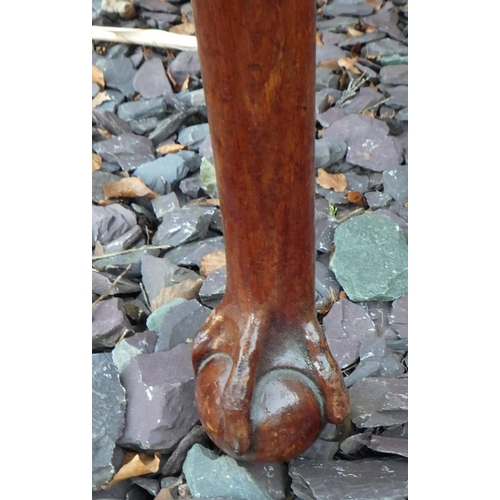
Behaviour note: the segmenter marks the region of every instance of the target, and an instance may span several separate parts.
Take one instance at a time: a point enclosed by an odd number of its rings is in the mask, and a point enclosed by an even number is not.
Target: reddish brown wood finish
[[[194,340],[193,363],[197,376],[196,399],[201,421],[213,441],[228,454],[240,459],[257,462],[286,461],[306,449],[317,437],[326,420],[335,423],[342,423],[349,411],[348,395],[339,369],[329,351],[314,309],[314,154],[315,0],[192,0],[221,206],[226,248],[228,280],[224,300],[213,312]]]

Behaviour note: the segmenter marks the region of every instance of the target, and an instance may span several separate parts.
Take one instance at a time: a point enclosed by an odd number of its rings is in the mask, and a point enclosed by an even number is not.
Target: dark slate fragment
[[[338,45],[349,37],[344,33],[335,33],[331,31],[324,30],[322,31],[321,32],[321,36],[322,40],[325,45]]]
[[[337,89],[340,77],[334,73],[330,68],[324,67],[317,67],[316,69],[315,90],[317,91],[321,90],[325,88],[330,88]]]
[[[153,117],[161,117],[167,111],[167,105],[165,100],[162,96],[150,99],[141,99],[134,101],[125,102],[118,106],[117,115],[127,122]]]
[[[120,382],[117,370],[108,353],[92,354],[92,490],[98,490],[112,479],[116,467],[120,465],[112,462],[115,449],[115,443],[122,431],[124,425],[126,402],[125,391]]]
[[[316,460],[332,460],[335,454],[339,448],[339,443],[332,441],[328,441],[321,439],[317,439],[310,447],[299,455],[299,457],[304,458]]]
[[[344,112],[341,108],[333,106],[320,114],[317,118],[321,125],[326,128],[336,121],[339,120],[345,116]]]
[[[361,361],[356,367],[354,371],[344,378],[344,382],[346,387],[350,387],[361,380],[367,377],[374,376],[379,372],[380,368],[380,361],[375,359]]]
[[[389,99],[385,104],[387,106],[392,108],[396,110],[400,110],[408,106],[408,85],[401,85],[393,87],[388,87],[383,93],[391,97]]]
[[[183,243],[186,243],[194,240],[203,238],[207,232],[215,211],[215,207],[204,207],[193,205],[189,206],[185,206],[179,209],[173,210],[165,215],[162,222],[154,236],[152,241],[154,245],[162,245],[167,244],[175,247]]]
[[[299,497],[318,500],[332,500],[332,492],[335,492],[335,500],[400,500],[408,495],[408,463],[406,459],[398,458],[367,458],[365,459],[349,461],[345,460],[324,461],[301,459],[293,460],[289,469],[289,473],[293,480],[292,489]]]
[[[211,310],[206,307],[202,306],[195,298],[181,303],[171,309],[166,316],[160,328],[156,345],[155,352],[167,351],[184,342],[189,339],[192,340],[205,321]]]
[[[103,71],[106,86],[113,89],[117,89],[125,95],[125,96],[130,98],[134,96],[135,90],[132,83],[136,72],[130,59],[126,57],[120,57],[122,58],[102,59],[97,61],[96,66]]]
[[[208,134],[204,141],[203,141],[199,147],[198,152],[201,157],[203,157],[207,158],[210,162],[210,163],[215,164],[214,161],[213,149],[210,134]]]
[[[380,426],[390,426],[404,423],[408,421],[408,378],[402,378],[398,379],[394,378],[370,377],[362,380],[353,385],[349,390],[351,409],[350,417],[353,423],[358,427],[364,427],[368,428]]]
[[[206,106],[205,94],[203,88],[198,89],[191,91],[186,91],[177,95],[181,100],[184,103],[190,108],[201,108]]]
[[[201,186],[200,174],[197,173],[193,175],[182,180],[179,184],[179,188],[181,192],[190,197],[194,199],[198,198],[200,194]]]
[[[377,452],[393,454],[400,455],[408,458],[408,439],[399,437],[390,437],[382,435],[373,435],[368,445],[369,448]]]
[[[329,19],[320,20],[316,22],[316,28],[319,30],[323,30],[323,29],[337,33],[347,33],[347,29],[355,26],[359,23],[359,19],[357,17],[349,16],[336,16],[335,18]]]
[[[195,403],[195,377],[191,360],[191,347],[186,344],[180,344],[170,351],[139,355],[132,359],[121,375],[121,381],[127,393],[127,407],[125,428],[118,442],[120,446],[139,450],[169,453],[189,431],[198,419]]]
[[[153,478],[135,477],[131,479],[133,482],[145,490],[153,496],[157,495],[160,489],[160,485],[158,480]]]
[[[119,43],[113,45],[109,45],[104,56],[106,59],[119,58],[128,57],[133,49],[129,44]]]
[[[364,194],[366,200],[368,205],[372,209],[381,208],[387,206],[390,200],[393,198],[386,193],[382,192],[378,192],[372,191],[373,192],[368,192]]]
[[[147,134],[151,132],[158,126],[159,122],[158,118],[153,117],[143,119],[135,120],[130,120],[130,126],[134,134],[143,135]]]
[[[405,107],[397,112],[396,117],[396,119],[400,121],[401,122],[407,122],[408,120],[408,107]]]
[[[97,241],[104,245],[112,241],[120,236],[136,225],[136,217],[133,211],[119,204],[114,204],[106,206],[92,206],[92,246],[94,247]]]
[[[137,224],[131,228],[125,233],[121,235],[108,244],[104,245],[103,250],[105,254],[111,253],[118,252],[128,249],[142,237],[142,232],[141,228]]]
[[[179,201],[177,195],[173,192],[167,194],[152,200],[151,203],[156,216],[160,220],[163,218],[164,214],[169,212],[175,209],[180,208]]]
[[[386,34],[380,31],[372,31],[374,32],[364,34],[359,36],[352,37],[340,42],[338,46],[343,49],[350,49],[358,44],[362,45],[385,38]]]
[[[341,49],[337,46],[333,45],[322,45],[324,46],[316,45],[316,65],[325,60],[336,59],[342,58],[350,56],[349,52]]]
[[[318,309],[324,305],[329,304],[332,298],[331,294],[332,290],[338,296],[340,290],[340,286],[331,270],[325,265],[317,261],[315,263],[315,281],[316,303],[316,309]]]
[[[121,91],[110,89],[106,89],[106,93],[110,98],[110,100],[105,101],[94,109],[104,110],[105,111],[109,111],[115,113],[118,105],[124,101],[125,97]]]
[[[347,189],[353,191],[357,191],[363,194],[368,190],[369,179],[367,175],[360,175],[353,172],[347,172],[344,174],[348,183]]]
[[[376,336],[376,329],[374,323],[362,307],[346,299],[341,299],[335,302],[329,312],[323,319],[323,326],[330,351],[337,362],[340,368],[345,368],[355,362],[359,356],[359,349],[362,341],[367,338]]]
[[[392,311],[388,317],[389,323],[392,328],[396,330],[401,338],[408,338],[408,294],[405,295],[394,301],[392,305]]]
[[[213,271],[208,275],[199,292],[201,302],[208,307],[213,308],[220,303],[225,293],[227,277],[227,267],[223,267]]]
[[[393,10],[391,2],[386,2],[382,8],[376,13],[370,16],[365,17],[363,20],[366,24],[386,33],[395,40],[404,41],[405,37],[398,26],[399,18],[397,13]]]
[[[373,7],[369,5],[363,3],[339,2],[335,2],[322,6],[322,11],[324,16],[329,17],[333,17],[345,15],[348,16],[367,16],[373,13]]]
[[[140,0],[139,3],[140,7],[145,10],[157,12],[174,13],[179,13],[179,7],[172,4],[164,0]]]
[[[157,333],[147,330],[145,331],[136,333],[130,337],[126,337],[115,346],[112,352],[113,361],[120,374],[127,367],[132,359],[138,355],[153,353],[157,339]]]
[[[386,84],[397,85],[408,85],[408,65],[389,65],[381,68],[379,75],[380,83]]]
[[[364,56],[391,56],[395,55],[404,56],[408,55],[408,47],[402,43],[395,40],[388,38],[372,42],[371,42],[365,46],[361,49],[361,54]]]
[[[315,211],[315,218],[314,222],[315,232],[315,248],[320,252],[325,253],[329,253],[333,244],[334,232],[339,223],[326,213],[319,211]]]
[[[116,278],[116,276],[106,272],[102,272],[92,271],[92,292],[98,295],[101,295],[107,293],[112,296],[119,294],[126,294],[140,292],[140,288],[139,284],[123,277],[119,282],[112,286],[112,285]]]
[[[225,250],[224,240],[223,236],[217,236],[181,245],[167,252],[163,258],[179,266],[185,266],[189,267],[194,266],[200,267],[201,260],[206,254]]]
[[[189,172],[188,168],[184,159],[174,153],[157,158],[150,162],[144,163],[136,168],[132,176],[141,178],[148,187],[160,194],[167,194],[165,187],[167,185],[175,187]]]
[[[346,143],[348,148],[346,158],[347,162],[376,171],[382,171],[386,169],[400,165],[402,160],[402,148],[395,138],[389,135],[389,127],[382,121],[374,118],[359,114],[352,114],[344,117],[330,125],[324,132],[323,137],[341,137]]]
[[[100,90],[100,88],[98,84],[94,82],[92,82],[92,97],[95,97]]]
[[[147,26],[154,29],[156,28],[160,30],[166,31],[174,25],[179,24],[181,20],[180,16],[176,14],[172,14],[161,12],[141,12],[141,18],[145,19]]]
[[[100,155],[105,160],[119,164],[122,169],[127,171],[142,164],[155,159],[155,150],[151,141],[144,137],[133,134],[122,134],[111,139],[101,141],[93,145],[94,152]]]
[[[173,90],[164,68],[162,61],[158,58],[152,58],[142,64],[134,78],[133,83],[135,90],[139,93],[146,99],[155,98],[173,94]]]
[[[201,278],[198,274],[191,270],[183,268],[171,263],[167,259],[154,257],[148,255],[144,255],[141,260],[141,265],[142,281],[150,302],[160,294],[162,288],[181,282],[187,279],[193,279],[195,280]]]
[[[180,85],[185,81],[188,76],[195,77],[200,77],[201,71],[199,57],[197,50],[186,51],[188,50],[179,52],[175,59],[172,62],[169,67],[171,73],[175,81]]]
[[[92,202],[97,203],[101,200],[105,200],[104,189],[104,185],[110,182],[114,182],[122,179],[122,177],[108,172],[102,171],[102,167],[101,169],[96,171],[92,172]]]
[[[346,104],[341,108],[343,112],[347,115],[354,113],[362,113],[366,109],[371,107],[382,101],[385,98],[382,94],[370,87],[361,87],[355,97],[353,98]]]
[[[201,155],[193,151],[186,150],[182,150],[175,153],[179,156],[185,160],[187,165],[190,172],[197,172],[200,168],[202,159]]]
[[[167,117],[160,121],[160,122],[153,132],[152,131],[148,137],[154,146],[158,146],[162,142],[176,132],[176,131],[186,118],[190,116],[196,112],[196,110],[192,109],[191,110],[178,112]]]
[[[352,455],[358,452],[362,449],[369,444],[373,431],[372,429],[367,429],[362,433],[355,434],[346,438],[340,445],[340,449],[344,454],[348,455]]]
[[[205,431],[201,425],[195,425],[183,439],[179,443],[176,448],[163,467],[161,472],[163,476],[173,476],[179,474],[182,469],[182,464],[184,463],[188,450],[195,444],[206,445],[209,443],[209,439]]]
[[[92,114],[93,118],[100,127],[108,131],[114,135],[119,135],[123,133],[132,133],[132,130],[129,124],[120,118],[115,114],[109,111],[98,109],[93,109]]]
[[[315,150],[314,165],[316,169],[323,168],[323,169],[327,167],[332,163],[334,163],[330,161],[330,153],[327,143],[322,139],[315,139]]]
[[[389,195],[397,201],[401,203],[406,203],[408,200],[408,166],[401,166],[400,168],[388,169],[383,172],[383,178],[384,192]]]
[[[207,122],[202,124],[194,125],[186,127],[179,131],[177,140],[179,144],[183,144],[187,146],[189,150],[193,150],[196,151],[205,139],[209,133],[209,126]]]

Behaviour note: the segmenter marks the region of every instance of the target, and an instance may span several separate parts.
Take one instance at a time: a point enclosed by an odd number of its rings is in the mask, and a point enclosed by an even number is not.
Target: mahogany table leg
[[[225,297],[196,336],[193,346],[193,364],[197,374],[196,401],[201,421],[212,440],[226,453],[236,458],[256,462],[286,461],[308,448],[317,437],[325,422],[342,423],[349,412],[348,396],[341,373],[328,348],[314,309],[314,156],[315,0],[192,0],[193,8],[218,183],[226,249],[228,278]]]

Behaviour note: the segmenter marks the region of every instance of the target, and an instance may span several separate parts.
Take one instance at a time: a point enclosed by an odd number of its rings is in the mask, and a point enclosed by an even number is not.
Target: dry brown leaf
[[[104,250],[103,246],[99,240],[97,240],[94,249],[93,256],[100,256],[104,255]]]
[[[190,80],[190,76],[188,75],[185,80],[182,84],[180,90],[181,92],[187,90],[189,85]]]
[[[367,207],[368,205],[365,198],[360,192],[356,191],[348,191],[345,196],[345,197],[349,202],[354,204],[355,205],[360,206]]]
[[[405,208],[408,208],[408,203],[407,201],[404,205]]]
[[[92,154],[92,172],[99,170],[102,164],[102,159],[99,154],[93,153]]]
[[[195,299],[204,281],[204,280],[200,278],[195,280],[189,279],[183,281],[167,287],[163,287],[160,291],[159,295],[154,298],[151,302],[151,308],[153,311],[175,298],[185,298],[186,300]]]
[[[171,85],[175,88],[179,87],[178,86],[177,82],[176,82],[171,73],[170,66],[169,66],[166,73],[168,78],[169,78]]]
[[[114,137],[116,137],[115,136],[105,129],[97,127],[96,128],[100,135],[106,138],[106,139],[110,139]]]
[[[98,84],[101,89],[105,87],[105,84],[103,72],[97,67],[94,65],[92,65],[92,82],[94,82]]]
[[[173,497],[169,489],[167,488],[161,488],[158,493],[155,497],[154,500],[173,500]]]
[[[106,91],[102,91],[97,94],[96,95],[92,100],[92,107],[93,109],[103,103],[103,102],[111,100],[110,96],[108,95]]]
[[[338,61],[338,65],[342,68],[349,70],[356,74],[361,74],[361,72],[354,64],[354,62],[357,62],[358,58],[350,58],[344,57],[346,58],[339,58]]]
[[[118,198],[123,197],[127,198],[140,197],[145,197],[149,199],[157,198],[160,195],[149,188],[140,177],[130,177],[115,181],[105,184],[103,188],[106,198]]]
[[[365,2],[364,3],[373,7],[375,11],[377,11],[381,8],[383,4],[383,0],[365,0]]]
[[[374,118],[375,116],[375,111],[372,109],[367,109],[363,110],[362,114],[366,116]]]
[[[316,45],[319,46],[324,46],[324,44],[322,40],[322,36],[321,32],[317,31],[316,34]]]
[[[207,254],[202,257],[200,264],[200,274],[205,277],[209,275],[212,271],[226,266],[226,256],[225,251],[218,251]]]
[[[365,33],[363,32],[350,27],[347,28],[348,37],[351,38],[363,35]]]
[[[342,289],[339,293],[339,299],[348,299],[348,298],[346,294]]]
[[[173,26],[167,31],[174,33],[184,35],[194,35],[195,33],[195,25],[189,21],[178,25]]]
[[[158,153],[163,154],[173,153],[187,148],[187,146],[185,145],[173,143],[174,144],[166,144],[158,147],[156,150]]]
[[[102,488],[106,490],[115,484],[126,479],[150,473],[156,473],[159,469],[161,454],[158,452],[152,456],[145,453],[127,452],[125,456],[121,467],[107,486]]]
[[[345,175],[341,173],[333,174],[328,174],[324,169],[320,168],[318,170],[318,175],[316,181],[320,186],[326,189],[332,189],[336,192],[340,192],[344,191],[347,187],[347,181]]]
[[[320,67],[325,67],[330,69],[334,71],[338,71],[341,69],[338,63],[338,59],[327,59],[319,62],[317,66]]]

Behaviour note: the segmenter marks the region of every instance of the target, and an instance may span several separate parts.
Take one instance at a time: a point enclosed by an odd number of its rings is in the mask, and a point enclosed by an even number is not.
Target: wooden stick
[[[92,26],[92,39],[98,41],[103,41],[132,44],[174,49],[183,51],[186,50],[197,50],[197,40],[195,36],[182,35],[154,29],[139,29],[110,27],[96,26]]]

